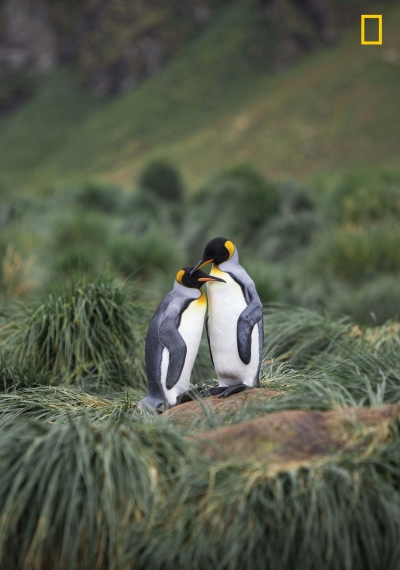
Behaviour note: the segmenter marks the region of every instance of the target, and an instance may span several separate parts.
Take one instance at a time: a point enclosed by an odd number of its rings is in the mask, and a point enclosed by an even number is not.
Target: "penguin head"
[[[210,275],[200,270],[193,271],[194,267],[186,267],[180,270],[179,270],[176,276],[176,281],[180,284],[186,287],[191,288],[195,288],[200,289],[205,282],[213,282],[211,281],[225,282],[224,280]]]
[[[235,252],[235,246],[232,241],[222,237],[217,237],[208,242],[204,250],[203,256],[199,263],[193,268],[192,273],[199,270],[204,266],[210,263],[213,263],[217,265],[229,260]]]

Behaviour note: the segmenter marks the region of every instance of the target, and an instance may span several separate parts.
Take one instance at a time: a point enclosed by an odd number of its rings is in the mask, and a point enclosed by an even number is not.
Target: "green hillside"
[[[318,171],[361,166],[368,163],[387,164],[397,159],[400,142],[400,122],[396,120],[400,83],[400,7],[384,12],[384,46],[360,46],[359,27],[346,32],[335,47],[316,52],[291,69],[274,75],[250,65],[243,53],[242,47],[251,28],[243,23],[250,20],[250,10],[245,2],[225,11],[211,27],[160,73],[124,95],[106,100],[99,99],[81,88],[73,70],[67,68],[40,79],[35,97],[18,111],[0,120],[0,180],[13,187],[49,187],[68,178],[94,176],[127,184],[150,157],[161,156],[172,159],[182,170],[190,187],[194,187],[213,171],[240,161],[251,161],[270,177],[306,179]]]

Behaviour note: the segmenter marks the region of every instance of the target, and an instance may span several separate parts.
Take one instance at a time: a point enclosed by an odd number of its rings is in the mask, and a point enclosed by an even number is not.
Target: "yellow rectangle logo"
[[[361,45],[382,45],[382,15],[361,15]],[[378,19],[378,40],[369,41],[365,39],[365,19]]]

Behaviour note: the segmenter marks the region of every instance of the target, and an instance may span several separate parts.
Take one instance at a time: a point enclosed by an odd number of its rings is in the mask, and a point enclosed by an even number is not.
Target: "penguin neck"
[[[175,281],[173,289],[174,291],[178,292],[187,298],[195,299],[199,299],[201,295],[201,291],[198,289],[194,288],[186,287]]]
[[[232,271],[240,265],[238,253],[236,247],[235,248],[234,252],[231,258],[217,266],[221,271],[226,272]]]

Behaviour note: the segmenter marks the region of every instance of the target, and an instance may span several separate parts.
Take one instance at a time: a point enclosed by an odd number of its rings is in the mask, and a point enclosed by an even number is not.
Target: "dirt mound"
[[[189,439],[195,442],[203,455],[212,460],[219,461],[230,458],[254,462],[268,463],[272,473],[282,470],[296,469],[306,464],[326,461],[327,457],[339,453],[359,453],[370,452],[372,448],[385,442],[390,438],[392,421],[400,415],[400,405],[389,405],[379,408],[358,409],[352,408],[326,412],[286,411],[270,414],[260,418],[234,425],[196,434]]]
[[[218,420],[224,416],[239,413],[241,408],[250,404],[255,404],[269,401],[272,397],[278,395],[279,391],[260,388],[245,391],[231,396],[227,398],[221,398],[214,396],[200,400],[193,401],[182,404],[168,410],[162,415],[166,416],[180,427],[190,426],[196,419],[201,419],[214,410]]]

